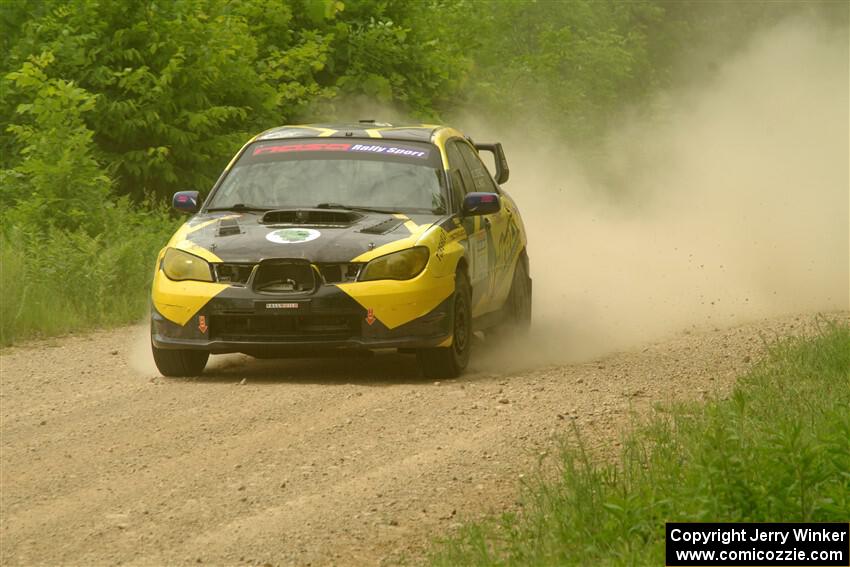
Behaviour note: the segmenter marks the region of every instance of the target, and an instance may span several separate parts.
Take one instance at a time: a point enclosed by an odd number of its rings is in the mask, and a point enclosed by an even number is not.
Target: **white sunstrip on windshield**
[[[318,152],[325,151],[348,152],[366,152],[426,159],[430,152],[426,149],[412,149],[408,147],[373,144],[327,143],[306,143],[304,144],[268,145],[258,147],[253,150],[252,155],[297,152]]]

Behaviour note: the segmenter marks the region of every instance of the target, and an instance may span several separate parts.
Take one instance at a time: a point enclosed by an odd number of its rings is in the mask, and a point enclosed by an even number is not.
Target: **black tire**
[[[506,316],[502,326],[509,332],[520,335],[526,335],[530,329],[532,318],[532,286],[528,273],[526,260],[524,256],[520,256],[515,269],[511,289],[505,304]]]
[[[472,339],[471,294],[471,290],[466,273],[458,271],[456,275],[456,284],[453,298],[452,317],[453,340],[451,346],[423,349],[417,350],[417,361],[424,376],[428,378],[448,379],[456,377],[461,374],[468,364]]]
[[[170,377],[187,377],[198,376],[203,372],[209,357],[209,352],[195,350],[175,349],[162,349],[151,344],[154,361],[157,367],[163,376]]]

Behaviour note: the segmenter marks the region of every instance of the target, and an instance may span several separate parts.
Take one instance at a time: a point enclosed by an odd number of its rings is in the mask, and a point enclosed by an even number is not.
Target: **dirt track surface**
[[[0,561],[3,565],[166,565],[181,564],[360,565],[393,564],[418,556],[431,537],[453,530],[460,521],[511,507],[519,491],[521,474],[533,472],[537,459],[553,447],[551,435],[567,431],[573,421],[600,452],[614,449],[631,410],[644,411],[657,401],[700,397],[729,390],[735,375],[759,359],[764,337],[801,332],[811,317],[789,317],[732,329],[694,332],[657,344],[591,362],[494,374],[473,368],[461,379],[436,383],[419,378],[412,358],[395,355],[329,360],[256,360],[233,356],[196,380],[165,379],[135,362],[145,329],[135,327],[29,344],[2,352],[2,525]]]

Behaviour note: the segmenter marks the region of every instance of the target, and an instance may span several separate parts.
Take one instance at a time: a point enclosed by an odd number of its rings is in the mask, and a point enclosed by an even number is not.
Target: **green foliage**
[[[512,515],[464,527],[459,536],[441,543],[432,556],[432,565],[637,565],[664,564],[664,522],[732,521],[737,522],[842,522],[850,513],[850,363],[850,325],[825,324],[815,339],[788,338],[771,347],[769,358],[741,379],[729,399],[673,407],[667,416],[658,417],[628,436],[618,465],[595,464],[582,450],[564,448],[559,478],[554,482],[541,482],[528,486],[523,515]]]
[[[335,0],[272,0],[241,2],[218,0],[127,2],[120,0],[44,0],[28,10],[3,8],[3,21],[11,37],[5,72],[16,70],[33,56],[47,51],[55,56],[45,78],[69,81],[95,96],[95,112],[86,114],[86,126],[93,131],[98,152],[116,179],[119,191],[138,200],[151,193],[163,197],[178,189],[210,187],[229,158],[255,132],[313,115],[319,110],[332,116],[342,112],[329,101],[362,95],[419,116],[436,117],[437,104],[454,81],[455,67],[439,42],[422,43],[426,22],[410,22],[421,14],[436,15],[424,5],[374,0],[348,4]],[[0,113],[8,120],[14,107],[29,97],[14,78],[4,84]],[[3,147],[14,148],[19,139],[2,140]]]
[[[274,91],[261,80],[253,64],[258,50],[246,24],[236,17],[210,14],[210,2],[129,3],[118,0],[72,2],[43,2],[44,13],[23,23],[22,37],[12,50],[10,62],[25,60],[35,48],[53,52],[56,61],[47,72],[50,76],[72,81],[96,96],[96,111],[86,114],[86,124],[93,132],[99,151],[120,183],[122,192],[140,199],[149,191],[163,195],[181,185],[204,187],[210,185],[224,155],[232,153],[253,128],[246,117],[258,113],[261,120],[268,120],[274,104]],[[11,97],[25,98],[13,83]]]
[[[96,98],[68,81],[48,78],[44,71],[55,59],[49,51],[23,64],[21,70],[7,75],[14,85],[29,97],[30,102],[18,105],[16,112],[26,122],[8,126],[18,145],[21,161],[15,168],[0,171],[0,198],[5,205],[2,215],[3,224],[75,231],[79,229],[91,235],[103,232],[106,227],[105,207],[110,205],[110,181],[91,154],[92,133],[85,126],[82,119],[85,113],[93,111]]]
[[[147,304],[146,294],[156,253],[175,225],[159,207],[144,213],[132,208],[126,198],[115,198],[111,193],[112,181],[94,157],[93,136],[83,120],[96,106],[95,96],[67,81],[48,78],[46,71],[54,60],[49,52],[24,63],[21,69],[8,77],[31,101],[16,108],[21,123],[9,126],[21,150],[9,160],[11,166],[0,171],[0,287],[4,299],[0,304],[0,343],[7,344],[20,338],[42,334],[53,334],[96,325],[128,322],[139,319]]]

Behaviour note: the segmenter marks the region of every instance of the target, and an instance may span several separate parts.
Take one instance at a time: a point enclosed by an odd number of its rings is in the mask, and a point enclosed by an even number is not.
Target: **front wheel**
[[[209,352],[204,351],[181,349],[161,349],[152,344],[151,346],[154,360],[157,367],[163,376],[170,377],[187,377],[198,376],[203,372],[209,357]]]
[[[423,349],[417,350],[417,360],[424,376],[428,378],[440,378],[444,379],[457,377],[466,367],[469,360],[472,334],[471,299],[471,289],[466,275],[459,271],[456,275],[456,282],[453,300],[452,323],[453,337],[451,346]]]

